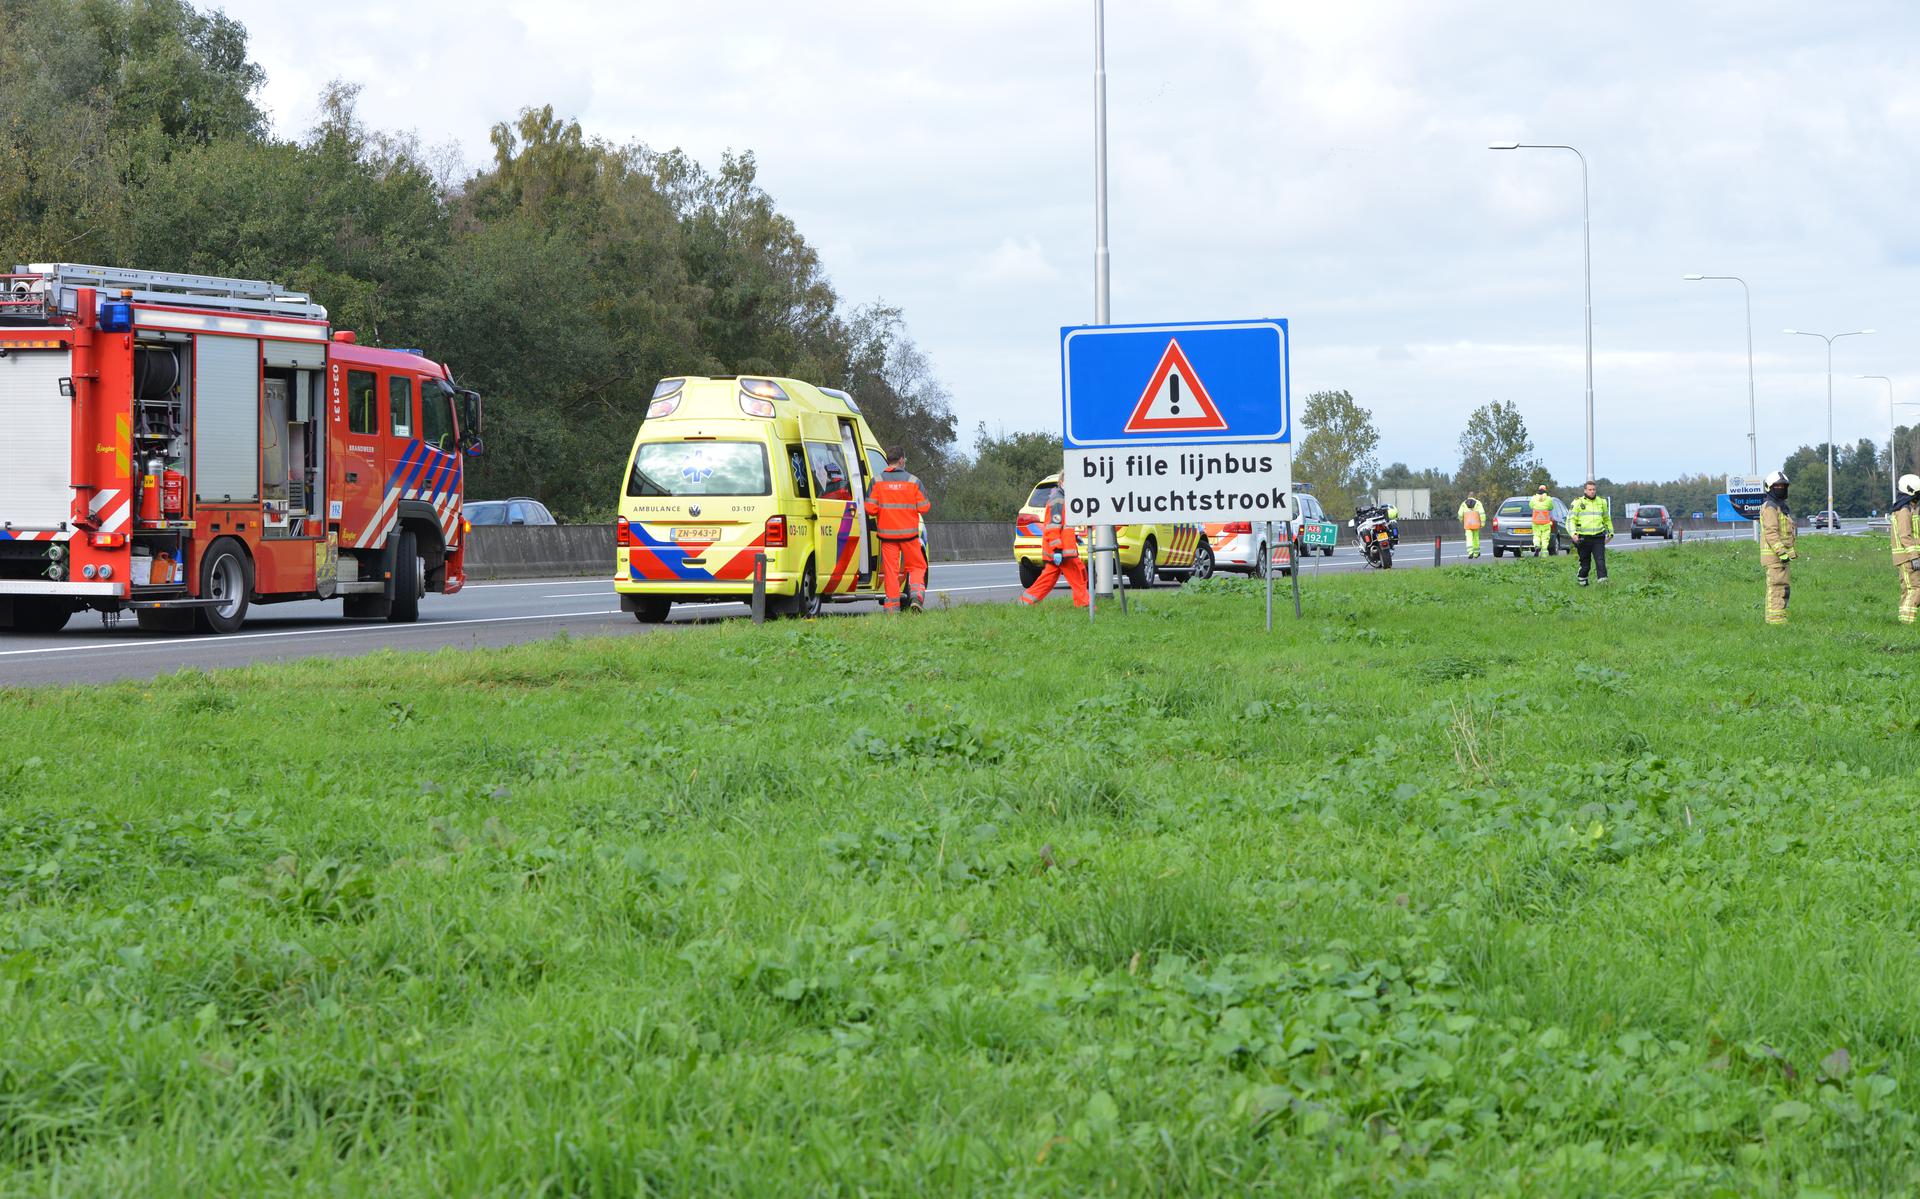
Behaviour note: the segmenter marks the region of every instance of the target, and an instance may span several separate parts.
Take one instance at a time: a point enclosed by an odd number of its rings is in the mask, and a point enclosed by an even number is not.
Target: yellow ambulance
[[[869,489],[884,467],[881,446],[848,394],[785,377],[686,377],[660,381],[630,452],[616,523],[615,588],[623,608],[648,624],[666,620],[673,603],[751,600],[757,554],[766,554],[766,586],[770,611],[801,617],[818,616],[823,603],[880,598],[878,545],[869,517]]]
[[[1214,571],[1214,555],[1204,530],[1198,524],[1134,524],[1116,527],[1120,568],[1125,571],[1130,587],[1150,587],[1156,584],[1163,570],[1197,578],[1209,578]],[[1042,569],[1042,527],[1049,495],[1060,479],[1056,473],[1041,480],[1017,515],[1013,550],[1023,588],[1032,586]],[[1082,529],[1080,539],[1082,557],[1092,562],[1092,529]]]

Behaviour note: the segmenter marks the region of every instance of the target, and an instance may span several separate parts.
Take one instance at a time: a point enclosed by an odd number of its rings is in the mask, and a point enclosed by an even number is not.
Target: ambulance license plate
[[[676,542],[697,542],[710,543],[720,539],[721,529],[715,526],[680,526],[673,529],[673,537]]]

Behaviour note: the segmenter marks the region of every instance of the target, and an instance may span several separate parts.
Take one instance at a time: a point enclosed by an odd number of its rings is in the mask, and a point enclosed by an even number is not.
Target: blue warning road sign
[[[1225,322],[1065,327],[1061,332],[1064,440],[1067,449],[1165,444],[1290,443],[1289,340],[1286,320],[1265,319]]]

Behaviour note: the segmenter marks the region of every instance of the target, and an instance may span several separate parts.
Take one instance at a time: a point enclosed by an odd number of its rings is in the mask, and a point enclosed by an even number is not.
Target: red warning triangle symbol
[[[1171,339],[1157,367],[1124,427],[1124,433],[1135,434],[1169,431],[1226,431],[1228,426],[1177,341]]]

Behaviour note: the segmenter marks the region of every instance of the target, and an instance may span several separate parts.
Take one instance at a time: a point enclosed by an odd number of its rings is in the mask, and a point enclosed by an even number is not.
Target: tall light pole
[[[1876,331],[1871,329],[1830,335],[1787,329],[1782,332],[1788,335],[1801,335],[1819,338],[1827,343],[1827,382],[1829,426],[1828,430],[1827,517],[1827,531],[1834,532],[1833,476],[1834,472],[1832,366],[1832,342],[1847,336],[1870,335]]]
[[[1897,503],[1899,499],[1897,458],[1895,445],[1897,433],[1895,409],[1899,406],[1920,407],[1920,403],[1906,402],[1895,404],[1892,380],[1886,376],[1868,375],[1857,375],[1855,379],[1866,380],[1878,380],[1887,384],[1887,395],[1889,407],[1889,454],[1890,488],[1892,502]]]
[[[1558,149],[1575,153],[1581,164],[1583,207],[1583,239],[1585,254],[1586,425],[1586,479],[1596,479],[1594,447],[1593,355],[1591,279],[1590,207],[1587,164],[1583,154],[1577,148],[1567,145],[1506,142],[1489,144],[1489,150]]]
[[[1095,324],[1110,324],[1110,255],[1108,242],[1106,76],[1104,52],[1104,0],[1094,0],[1095,170]],[[1115,527],[1104,524],[1095,528],[1094,591],[1095,596],[1109,596],[1113,593],[1117,563]]]
[[[1700,274],[1690,274],[1683,277],[1687,281],[1734,281],[1740,283],[1746,298],[1746,321],[1749,376],[1749,404],[1750,426],[1749,432],[1750,454],[1750,474],[1758,474],[1757,443],[1757,407],[1755,402],[1753,349],[1750,290],[1745,280],[1736,276],[1708,276]]]

